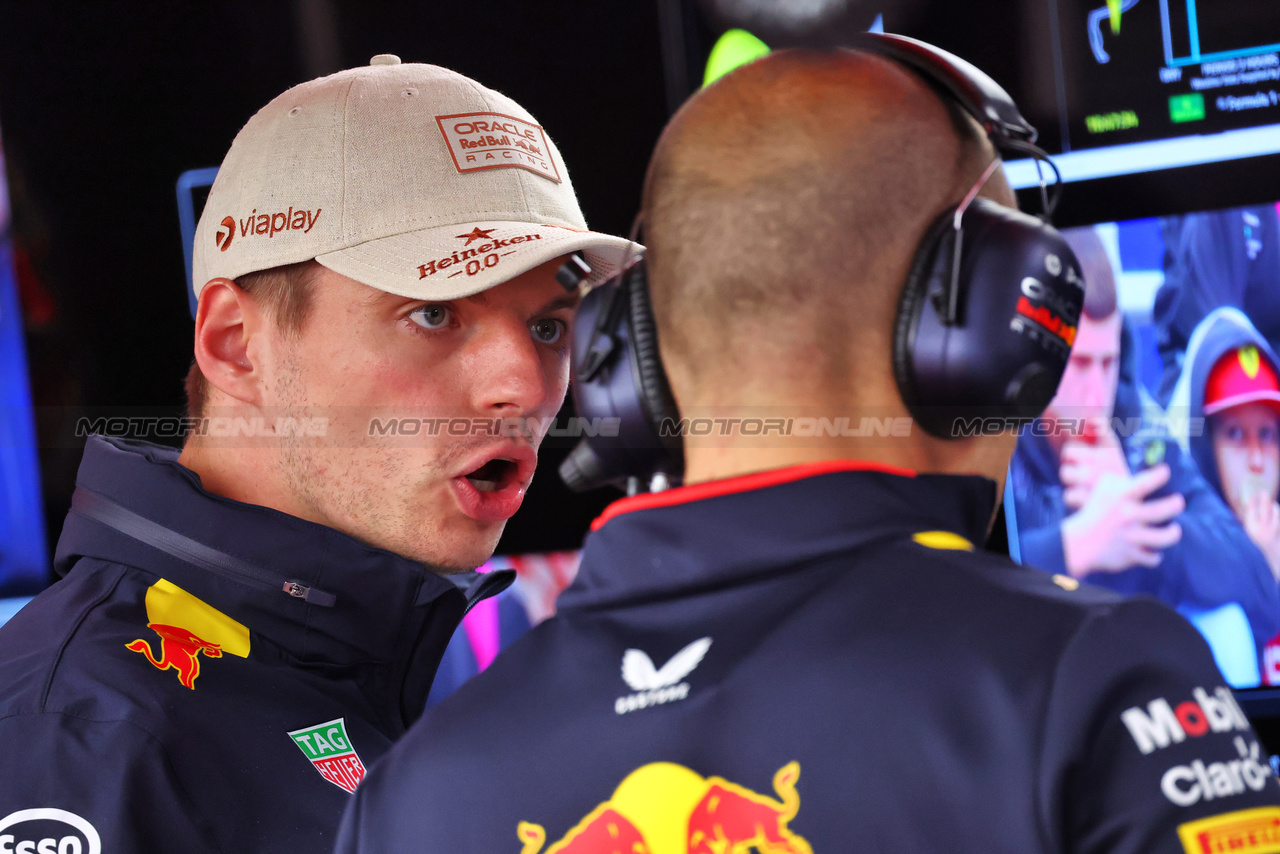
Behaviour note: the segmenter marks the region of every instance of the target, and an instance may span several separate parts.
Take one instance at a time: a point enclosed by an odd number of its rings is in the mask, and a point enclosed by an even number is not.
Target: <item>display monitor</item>
[[[1270,0],[1207,3],[1202,0],[980,0],[959,4],[906,0],[764,4],[747,0],[683,0],[661,4],[669,101],[675,106],[709,79],[772,48],[851,44],[866,29],[920,38],[976,64],[1009,91],[1028,120],[1040,130],[1039,144],[1052,154],[1072,155],[1059,163],[1069,181],[1280,152],[1280,21]],[[1133,149],[1137,143],[1161,143]]]
[[[1054,218],[1087,261],[1085,274],[1112,284],[1112,296],[1093,294],[1078,330],[1073,361],[1055,408],[1024,431],[1008,479],[1003,517],[1011,556],[1059,576],[1064,585],[1092,582],[1127,595],[1152,594],[1170,604],[1200,630],[1269,749],[1280,749],[1280,510],[1276,503],[1280,396],[1272,400],[1273,359],[1280,342],[1280,47],[1280,18],[1267,0],[1209,3],[1199,0],[981,0],[957,5],[915,0],[765,4],[740,0],[672,0],[661,4],[668,100],[672,109],[716,75],[777,48],[850,44],[869,28],[923,39],[974,63],[1007,90],[1039,134],[1065,181]],[[1004,169],[1025,210],[1039,214],[1038,172],[1031,161],[1012,161]],[[1117,531],[1117,492],[1127,489],[1130,509],[1142,504],[1152,521],[1142,530]]]
[[[183,249],[186,275],[186,293],[191,316],[195,318],[198,304],[193,287],[193,253],[195,230],[218,170],[218,166],[188,170],[182,173],[176,183],[176,198]]]
[[[1086,297],[1067,372],[1046,414],[1022,430],[1009,476],[1005,504],[1011,555],[1033,567],[1128,594],[1154,595],[1184,615],[1205,637],[1223,674],[1236,689],[1280,686],[1280,359],[1280,204],[1273,202],[1064,229],[1085,273]],[[1265,700],[1272,692],[1242,695],[1249,700]]]
[[[24,318],[17,279],[3,153],[0,149],[0,597],[11,597],[37,592],[49,583],[50,575],[44,529],[44,509],[41,497],[35,423],[24,337]]]

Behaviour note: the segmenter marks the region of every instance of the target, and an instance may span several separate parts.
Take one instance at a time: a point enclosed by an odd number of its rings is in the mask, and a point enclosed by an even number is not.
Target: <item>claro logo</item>
[[[76,814],[56,808],[36,808],[14,812],[0,820],[0,854],[101,854],[101,842],[98,832],[88,821]]]
[[[228,216],[221,221],[221,227],[215,232],[215,240],[220,250],[225,252],[231,245],[235,235],[236,223],[234,217]]]

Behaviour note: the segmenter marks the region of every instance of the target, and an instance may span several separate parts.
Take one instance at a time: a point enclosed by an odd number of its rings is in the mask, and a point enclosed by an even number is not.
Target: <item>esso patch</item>
[[[14,812],[0,820],[0,854],[101,854],[101,843],[99,835],[93,825],[79,815],[57,808],[35,808]]]

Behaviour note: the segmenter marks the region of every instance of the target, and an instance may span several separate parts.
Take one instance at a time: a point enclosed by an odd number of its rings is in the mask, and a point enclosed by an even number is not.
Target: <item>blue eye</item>
[[[535,339],[542,343],[551,344],[558,342],[565,332],[565,326],[562,321],[552,318],[545,318],[530,325],[530,329]]]
[[[428,305],[414,310],[408,315],[409,319],[421,327],[434,330],[446,328],[452,318],[450,309],[443,305]]]

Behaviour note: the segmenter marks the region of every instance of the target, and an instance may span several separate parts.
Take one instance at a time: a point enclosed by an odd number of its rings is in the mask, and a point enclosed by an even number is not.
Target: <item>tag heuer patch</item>
[[[349,792],[353,792],[365,774],[365,767],[352,746],[346,732],[343,717],[287,733],[325,779]]]

